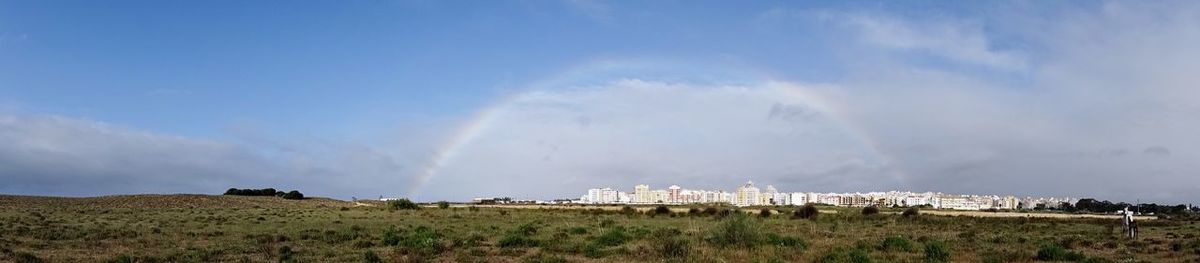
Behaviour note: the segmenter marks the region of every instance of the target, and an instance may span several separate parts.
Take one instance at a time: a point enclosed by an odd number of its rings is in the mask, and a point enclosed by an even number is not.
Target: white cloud
[[[884,15],[846,14],[837,14],[828,16],[855,31],[863,43],[877,47],[902,51],[919,52],[945,58],[956,62],[1009,71],[1024,71],[1027,67],[1027,62],[1024,56],[1013,50],[1001,50],[992,45],[980,24],[961,21],[935,22],[923,22],[900,19]]]

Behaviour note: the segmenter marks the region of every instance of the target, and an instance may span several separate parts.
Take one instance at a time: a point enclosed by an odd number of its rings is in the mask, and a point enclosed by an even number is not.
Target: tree
[[[818,209],[814,206],[810,204],[807,204],[795,211],[793,216],[796,218],[805,219],[812,219],[814,220],[818,217],[819,213]]]
[[[862,209],[861,213],[866,216],[870,216],[879,214],[879,208],[878,208],[874,206],[867,206]]]
[[[437,202],[437,207],[440,209],[445,209],[449,208],[449,203],[446,201],[441,201]]]
[[[408,199],[399,199],[397,200],[392,200],[387,202],[387,206],[389,210],[419,210],[420,208],[419,206]]]
[[[908,208],[902,212],[902,216],[907,217],[914,217],[919,215],[919,209],[915,207],[910,207]]]
[[[294,190],[291,191],[286,193],[282,196],[282,198],[292,200],[299,200],[304,199],[304,195],[298,191]]]

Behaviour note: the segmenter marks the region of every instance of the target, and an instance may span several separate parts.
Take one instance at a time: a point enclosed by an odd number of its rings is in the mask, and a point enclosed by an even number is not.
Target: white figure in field
[[[1128,206],[1122,210],[1123,217],[1123,221],[1128,238],[1136,238],[1137,232],[1137,228],[1133,215],[1134,215],[1133,211],[1130,211]]]

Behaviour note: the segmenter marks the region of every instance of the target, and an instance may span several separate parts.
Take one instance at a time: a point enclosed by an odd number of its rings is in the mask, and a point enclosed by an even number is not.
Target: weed
[[[762,241],[762,234],[758,231],[758,226],[749,221],[746,216],[738,214],[725,219],[717,226],[712,230],[706,238],[706,241],[720,247],[737,246],[751,248],[759,245]]]
[[[948,247],[945,243],[938,241],[932,241],[925,244],[925,262],[948,262],[950,258],[950,251]]]
[[[894,251],[911,252],[914,248],[910,241],[906,238],[902,236],[889,236],[884,238],[884,239],[879,247],[880,250],[887,251]]]

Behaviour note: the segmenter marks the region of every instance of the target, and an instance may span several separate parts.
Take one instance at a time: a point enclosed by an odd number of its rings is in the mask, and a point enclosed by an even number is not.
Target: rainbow
[[[512,107],[540,90],[540,88],[507,96],[478,112],[455,130],[449,137],[436,147],[434,153],[424,166],[414,183],[405,194],[411,198],[418,195],[422,187],[438,174],[440,170],[448,164],[475,139],[486,133],[497,120]],[[836,125],[854,139],[878,161],[886,165],[893,164],[893,159],[884,153],[868,133],[854,122],[844,107],[839,104],[805,88],[796,86],[785,82],[767,81],[766,88],[779,90],[781,94],[787,94],[789,98],[809,106],[833,120]],[[895,169],[889,172],[891,179],[902,186],[907,186],[907,176],[901,169]],[[578,74],[576,69],[572,74]]]

